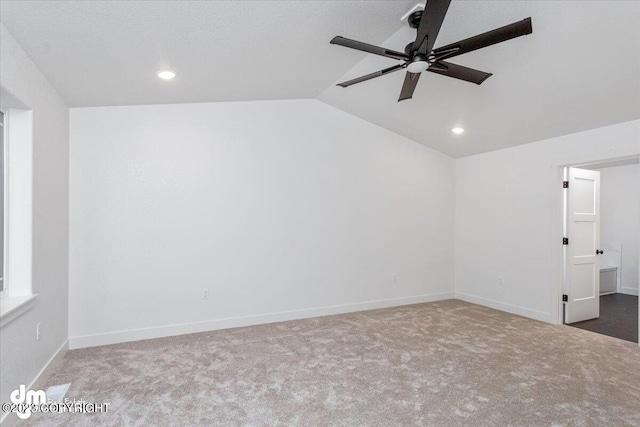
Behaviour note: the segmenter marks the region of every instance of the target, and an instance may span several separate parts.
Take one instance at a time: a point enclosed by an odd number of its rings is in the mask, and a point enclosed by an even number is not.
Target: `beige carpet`
[[[550,325],[451,299],[440,302],[212,332],[70,351],[48,384],[72,383],[67,396],[93,402],[110,402],[111,410],[108,414],[84,415],[35,414],[23,425],[50,426],[402,426],[414,425],[431,426],[640,426],[640,349],[632,343],[569,327]]]

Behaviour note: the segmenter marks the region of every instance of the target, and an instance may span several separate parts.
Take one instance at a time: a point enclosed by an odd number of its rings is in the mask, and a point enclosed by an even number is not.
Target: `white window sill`
[[[0,299],[0,329],[23,314],[35,306],[35,300],[38,294],[32,294],[34,295],[7,296]]]

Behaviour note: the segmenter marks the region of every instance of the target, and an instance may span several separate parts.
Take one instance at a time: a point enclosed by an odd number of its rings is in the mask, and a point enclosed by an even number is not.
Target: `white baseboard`
[[[209,321],[164,326],[151,328],[122,331],[99,334],[70,337],[69,342],[69,348],[75,349],[157,338],[209,331],[285,321],[339,314],[383,308],[444,300],[454,298],[453,292],[430,294],[390,299],[369,301],[360,303],[347,304],[266,314],[213,320]]]
[[[468,302],[484,306],[498,310],[545,322],[550,323],[554,323],[551,314],[537,311],[514,305],[507,304],[493,300],[458,292],[455,292],[455,298]]]
[[[630,295],[638,296],[639,294],[639,292],[637,288],[623,287],[620,288],[620,293]]]
[[[27,388],[29,390],[44,390],[48,380],[52,373],[57,368],[65,354],[66,354],[69,348],[69,341],[68,338],[54,354],[45,365]],[[12,412],[10,413],[6,413],[4,417],[0,420],[0,427],[13,427],[19,420],[18,416]]]
[[[50,376],[60,363],[62,359],[69,349],[69,340],[67,339],[63,344],[50,359],[30,385],[28,389],[44,389]]]

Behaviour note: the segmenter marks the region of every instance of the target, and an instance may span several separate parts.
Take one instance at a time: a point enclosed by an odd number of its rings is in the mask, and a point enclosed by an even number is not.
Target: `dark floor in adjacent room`
[[[600,316],[599,318],[576,323],[568,325],[578,328],[621,339],[633,342],[638,343],[638,297],[630,295],[617,293],[613,294],[600,296]]]

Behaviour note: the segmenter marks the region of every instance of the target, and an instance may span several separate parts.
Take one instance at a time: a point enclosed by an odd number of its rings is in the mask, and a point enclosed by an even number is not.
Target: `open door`
[[[565,323],[574,323],[599,317],[599,272],[600,262],[598,256],[601,252],[599,248],[600,240],[600,173],[596,171],[573,168],[568,168],[568,186],[566,190],[566,236],[568,240],[565,250],[565,291],[567,296],[565,306]]]

